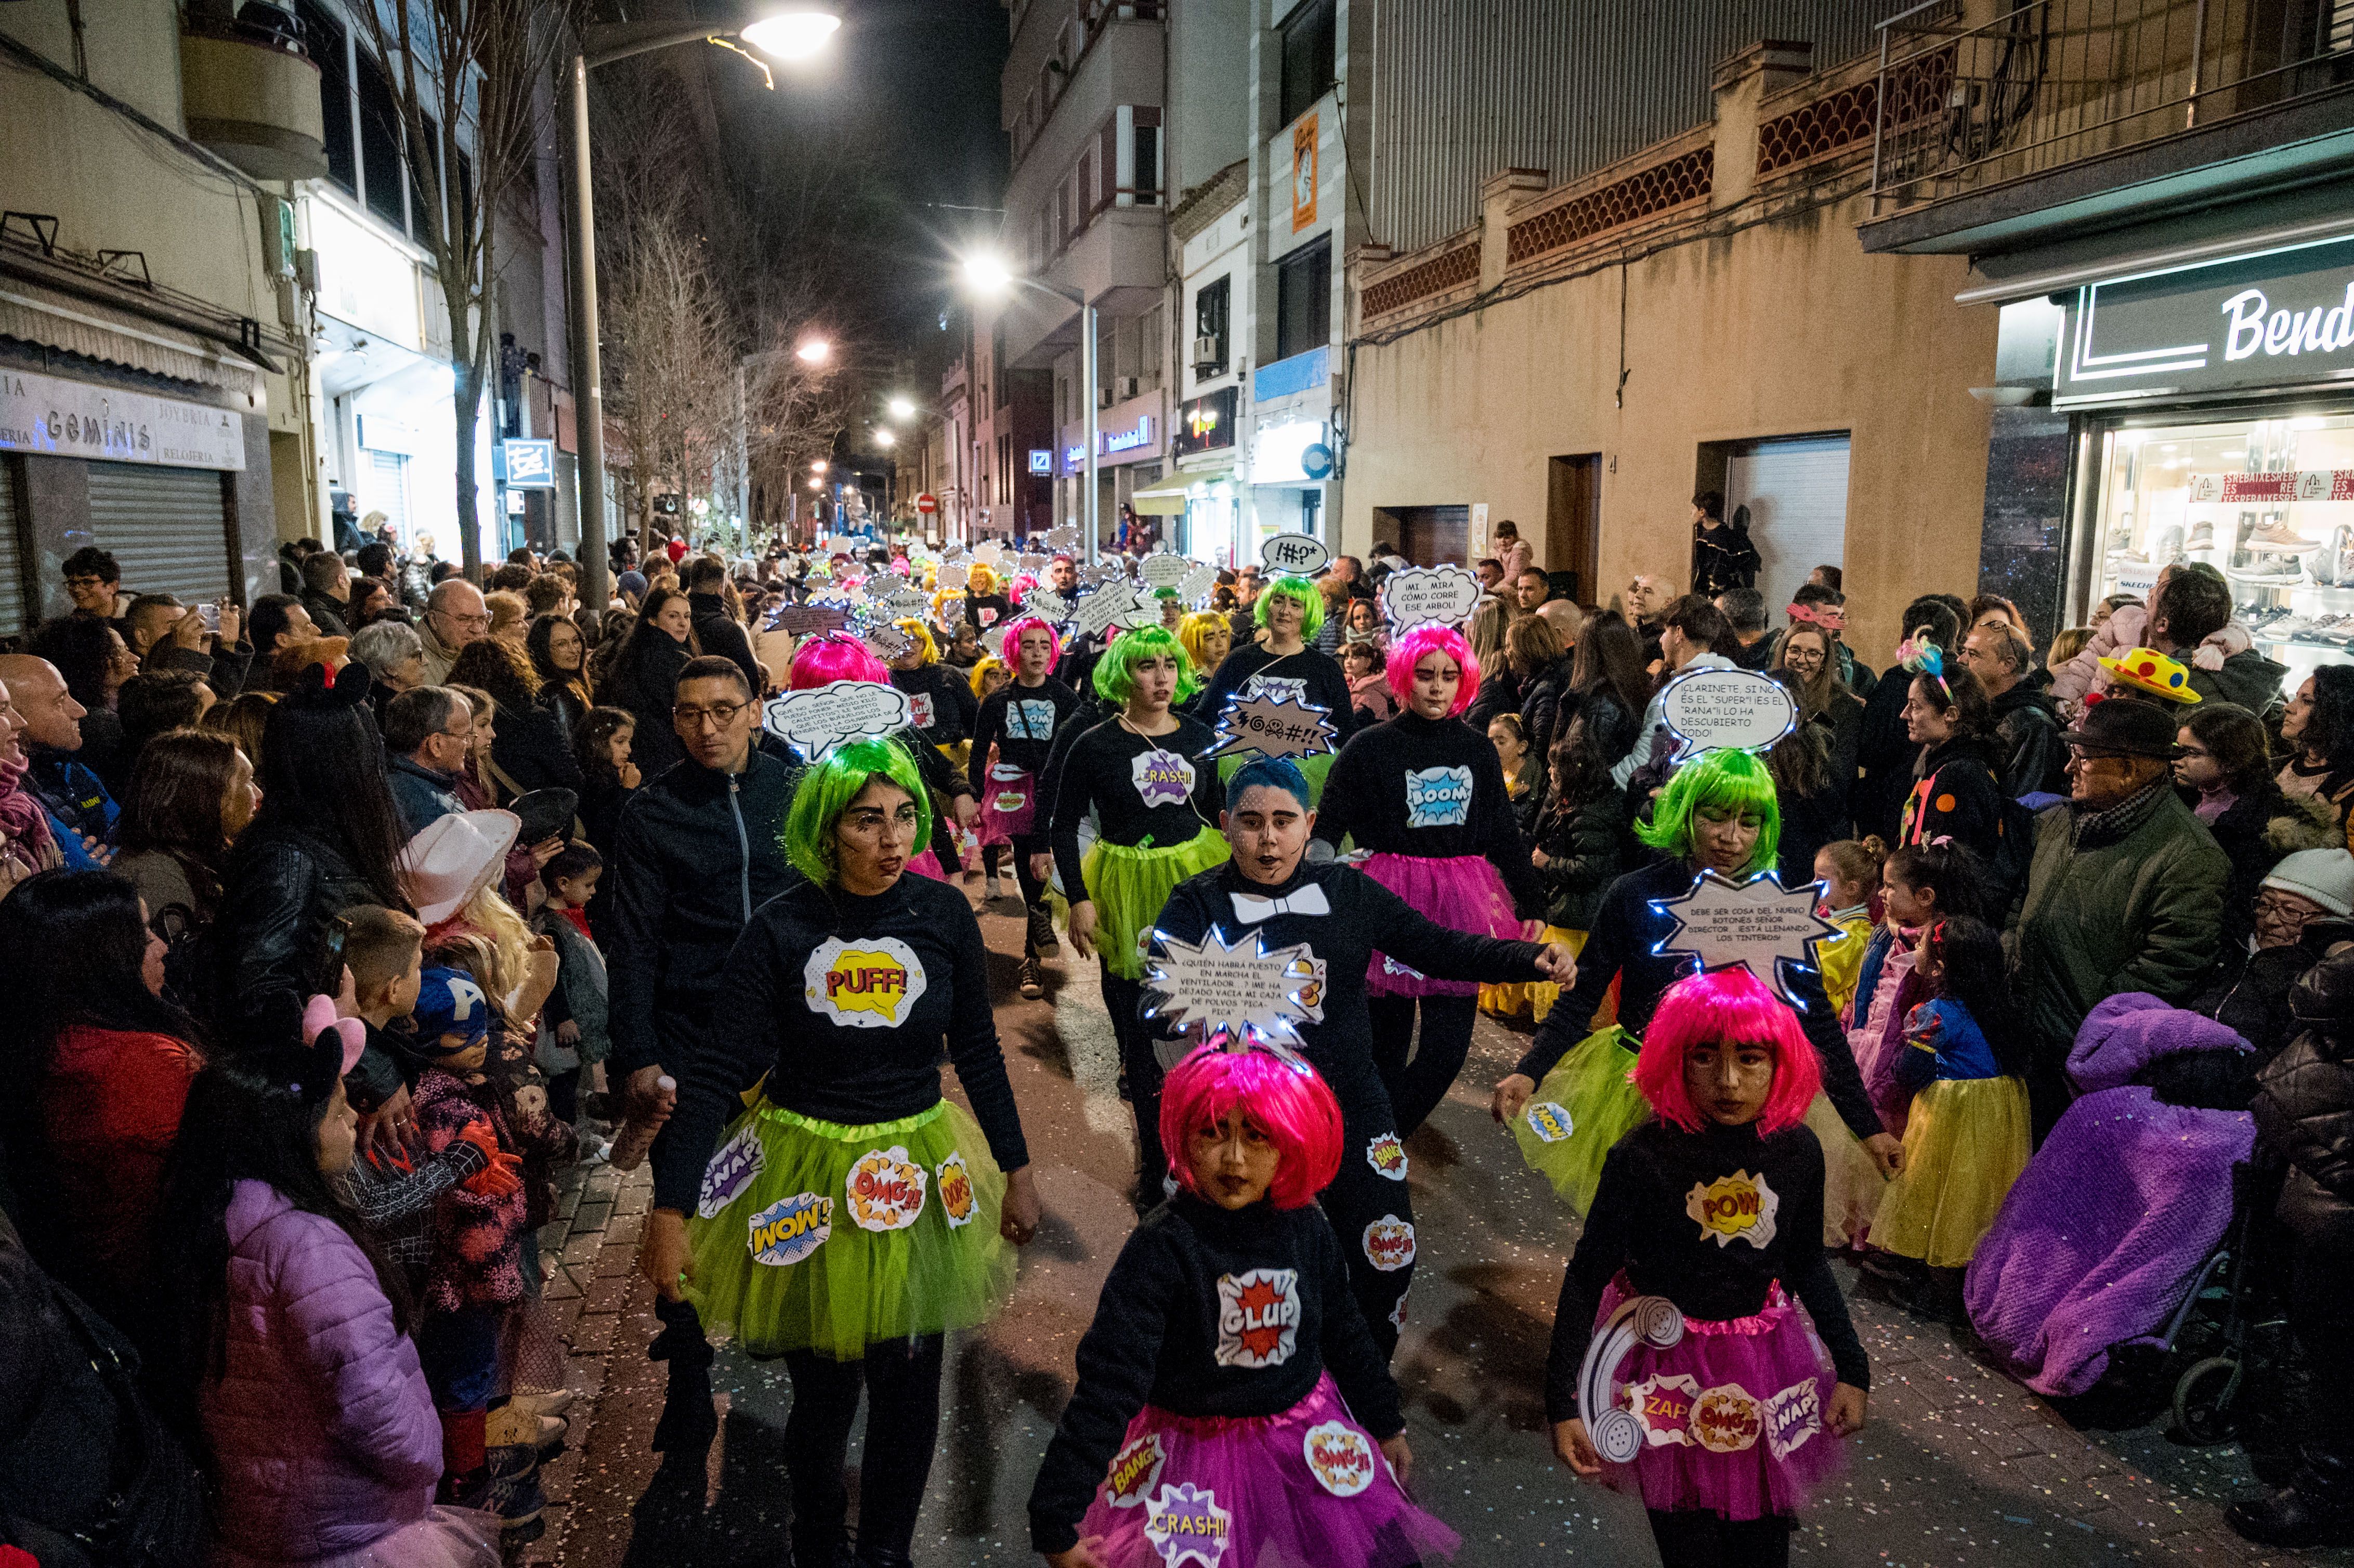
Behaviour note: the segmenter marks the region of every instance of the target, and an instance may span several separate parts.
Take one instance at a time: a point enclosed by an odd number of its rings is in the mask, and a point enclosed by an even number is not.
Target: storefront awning
[[[1181,514],[1186,509],[1193,486],[1229,480],[1233,477],[1231,470],[1181,471],[1170,474],[1149,487],[1137,490],[1129,499],[1130,508],[1140,514],[1172,515]]]

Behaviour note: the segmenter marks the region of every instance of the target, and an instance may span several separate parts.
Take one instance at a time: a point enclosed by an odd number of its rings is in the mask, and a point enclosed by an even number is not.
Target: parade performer
[[[889,663],[888,682],[908,695],[914,728],[960,768],[965,765],[964,747],[970,736],[978,702],[960,670],[941,662],[938,644],[929,628],[919,618],[905,617],[892,623],[914,646]]]
[[[1160,915],[1153,956],[1164,963],[1175,945],[1200,947],[1214,930],[1231,945],[1250,932],[1261,952],[1289,951],[1320,971],[1320,1018],[1293,1021],[1287,1034],[1334,1090],[1344,1119],[1344,1160],[1320,1199],[1341,1241],[1355,1297],[1385,1355],[1396,1345],[1413,1272],[1416,1245],[1403,1137],[1369,1044],[1365,978],[1376,948],[1426,972],[1465,980],[1569,980],[1575,973],[1569,949],[1468,933],[1434,922],[1366,874],[1339,863],[1309,863],[1303,853],[1317,821],[1300,770],[1288,758],[1260,758],[1250,761],[1230,782],[1224,827],[1232,859],[1176,888]],[[1159,1126],[1159,1115],[1140,1097],[1139,1114]]]
[[[1053,858],[1062,888],[1072,898],[1068,928],[1078,954],[1100,960],[1103,990],[1138,1118],[1140,1213],[1161,1201],[1163,1169],[1149,1106],[1161,1073],[1141,1012],[1142,942],[1176,885],[1227,857],[1227,844],[1215,829],[1223,804],[1223,789],[1214,768],[1196,760],[1214,744],[1207,727],[1172,710],[1193,691],[1194,673],[1181,642],[1162,627],[1148,626],[1122,633],[1096,664],[1092,680],[1100,699],[1119,711],[1076,736],[1055,761],[1051,784]],[[1083,857],[1077,832],[1092,813],[1097,837]]]
[[[1004,663],[1014,672],[1013,678],[980,705],[970,769],[970,782],[981,802],[981,833],[983,845],[1004,841],[1012,847],[1016,880],[1027,914],[1020,988],[1026,998],[1041,994],[1040,959],[1055,953],[1057,944],[1046,899],[1046,862],[1051,851],[1039,797],[1055,740],[1082,705],[1078,694],[1051,673],[1061,649],[1054,629],[1043,620],[1025,618],[1006,627],[999,642]]]
[[[914,759],[928,792],[933,827],[929,842],[920,846],[908,869],[936,880],[947,880],[946,866],[956,862],[951,816],[957,825],[970,825],[979,819],[971,784],[949,758],[927,740],[919,723],[893,734]],[[794,655],[787,683],[790,690],[800,691],[847,680],[895,684],[895,674],[860,639],[844,632],[829,632],[807,639]]]
[[[1334,1235],[1310,1202],[1348,1158],[1339,1105],[1313,1068],[1263,1052],[1202,1047],[1172,1070],[1159,1114],[1178,1193],[1148,1215],[1121,1248],[1077,1351],[1077,1383],[1036,1478],[1029,1505],[1033,1544],[1055,1568],[1158,1568],[1193,1557],[1204,1562],[1294,1568],[1399,1568],[1455,1552],[1457,1536],[1406,1497],[1412,1465],[1396,1386],[1351,1295]]]
[[[720,976],[718,1004],[700,1046],[679,1067],[679,1104],[654,1155],[655,1197],[641,1265],[664,1297],[684,1297],[754,1355],[785,1357],[795,1392],[783,1445],[793,1499],[796,1561],[833,1564],[842,1552],[846,1500],[843,1459],[863,1386],[869,1403],[857,1536],[861,1563],[906,1564],[938,1431],[943,1332],[988,1320],[1012,1288],[1016,1245],[1034,1235],[1040,1210],[991,1011],[986,949],[970,907],[958,889],[903,874],[931,827],[924,786],[906,748],[887,739],[838,746],[803,778],[786,826],[787,850],[803,878],[759,909]],[[970,1115],[941,1097],[943,1046],[974,1109]]]
[[[1641,1496],[1665,1568],[1787,1564],[1797,1512],[1842,1459],[1839,1440],[1862,1426],[1870,1366],[1820,1244],[1823,1155],[1800,1118],[1819,1088],[1816,1056],[1789,1010],[1743,967],[1685,979],[1667,991],[1649,1022],[1634,1077],[1659,1119],[1630,1133],[1610,1151],[1590,1215],[1563,1281],[1547,1371],[1546,1395],[1555,1452],[1572,1469]],[[1635,1302],[1633,1347],[1604,1340],[1597,1365],[1587,1366],[1589,1345],[1610,1327],[1622,1302]]]
[[[1214,726],[1229,700],[1288,695],[1297,703],[1327,708],[1335,732],[1332,746],[1337,752],[1357,727],[1347,678],[1337,661],[1313,645],[1324,620],[1323,597],[1310,578],[1286,575],[1267,586],[1253,609],[1253,618],[1265,637],[1234,647],[1212,676],[1193,710]],[[1301,759],[1301,770],[1319,800],[1333,758],[1330,751]],[[1220,760],[1221,774],[1230,777],[1244,758],[1238,752]]]
[[[1495,1086],[1491,1114],[1512,1127],[1525,1156],[1576,1213],[1585,1213],[1608,1150],[1649,1111],[1628,1079],[1638,1040],[1668,987],[1699,968],[1694,954],[1663,948],[1676,928],[1674,916],[1653,904],[1684,895],[1703,870],[1744,882],[1776,865],[1780,825],[1775,784],[1763,759],[1746,752],[1720,749],[1684,766],[1654,802],[1651,821],[1636,828],[1643,842],[1672,857],[1620,877],[1611,885],[1579,960],[1577,984],[1563,992],[1516,1068]],[[1799,1024],[1820,1061],[1824,1091],[1841,1122],[1886,1172],[1901,1160],[1901,1146],[1875,1117],[1818,975],[1808,969],[1787,970],[1787,991],[1799,1010]],[[1586,1033],[1614,979],[1619,982],[1617,1023]]]
[[[1407,633],[1390,650],[1388,682],[1403,705],[1397,716],[1357,733],[1332,764],[1316,835],[1337,848],[1346,839],[1371,854],[1364,872],[1444,926],[1491,937],[1516,936],[1545,912],[1546,895],[1520,832],[1494,746],[1458,718],[1479,690],[1479,665],[1461,635],[1450,628],[1423,627]],[[1374,1059],[1389,1093],[1400,1136],[1410,1136],[1442,1100],[1467,1057],[1478,1006],[1477,984],[1431,978],[1395,955],[1375,950],[1365,977]],[[1407,1062],[1419,1010],[1421,1042]]]

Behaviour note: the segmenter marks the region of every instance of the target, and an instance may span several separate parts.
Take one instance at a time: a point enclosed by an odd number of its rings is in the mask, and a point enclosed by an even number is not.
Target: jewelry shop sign
[[[242,471],[246,465],[241,418],[236,412],[191,401],[0,368],[0,450],[175,467]]]

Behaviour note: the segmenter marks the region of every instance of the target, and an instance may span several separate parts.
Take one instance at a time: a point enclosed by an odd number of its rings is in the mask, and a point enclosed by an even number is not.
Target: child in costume
[[[1550,787],[1529,859],[1548,895],[1542,941],[1567,943],[1574,954],[1582,951],[1605,895],[1619,873],[1628,830],[1626,791],[1610,778],[1611,759],[1580,715],[1553,746],[1548,764]],[[1559,987],[1541,981],[1529,987],[1533,1022],[1543,1022],[1559,997]]]
[[[1954,915],[1928,927],[1915,969],[1931,996],[1908,1015],[1893,1076],[1914,1097],[1906,1126],[1904,1166],[1888,1185],[1872,1234],[1874,1245],[1928,1266],[1931,1284],[1919,1305],[1949,1317],[1960,1307],[1961,1275],[2031,1156],[2029,1107],[2021,1072],[2027,1035],[2015,1022],[1999,935],[1983,921]]]
[[[1887,1132],[1902,1138],[1912,1096],[1894,1081],[1893,1072],[1903,1022],[1925,994],[1914,971],[1919,937],[1935,919],[1955,915],[1981,916],[1983,874],[1974,857],[1951,845],[1904,845],[1890,853],[1882,868],[1882,923],[1870,942],[1857,977],[1847,1038],[1870,1097]]]
[[[1873,935],[1871,902],[1880,885],[1888,845],[1875,834],[1861,840],[1844,840],[1827,844],[1817,853],[1812,870],[1824,890],[1816,912],[1843,932],[1842,939],[1824,941],[1816,948],[1825,990],[1835,1011],[1844,1018],[1853,999],[1858,974]]]
[[[1054,628],[1041,619],[1024,618],[1006,626],[996,645],[1013,677],[981,700],[976,722],[970,780],[980,802],[983,853],[993,858],[1000,843],[1010,847],[1016,884],[1026,911],[1023,959],[1017,983],[1026,999],[1044,994],[1040,961],[1056,952],[1058,945],[1046,897],[1046,880],[1039,865],[1051,848],[1041,796],[1055,743],[1082,707],[1080,695],[1051,673],[1062,649]],[[1000,893],[992,858],[988,893],[994,899]]]
[[[1389,683],[1402,705],[1398,716],[1356,734],[1331,766],[1314,832],[1336,850],[1346,839],[1371,853],[1363,871],[1437,922],[1458,930],[1499,938],[1516,937],[1544,910],[1546,899],[1518,825],[1495,747],[1459,718],[1480,689],[1480,667],[1459,632],[1435,625],[1411,630],[1394,646],[1387,662]],[[1410,1137],[1443,1098],[1466,1058],[1477,1014],[1477,985],[1431,979],[1376,951],[1365,977],[1376,1064],[1387,1086],[1400,1138]],[[1419,1012],[1420,1044],[1407,1061]]]
[[[919,619],[907,616],[893,623],[915,645],[905,654],[890,662],[889,682],[908,695],[916,730],[961,768],[979,702],[959,671],[941,662],[938,644],[929,628]]]
[[[1610,1147],[1651,1112],[1629,1077],[1637,1041],[1669,987],[1700,967],[1696,954],[1676,950],[1672,902],[1689,895],[1699,874],[1710,870],[1738,884],[1776,865],[1780,822],[1776,787],[1764,759],[1746,752],[1720,749],[1681,768],[1653,803],[1651,821],[1636,825],[1640,839],[1671,857],[1617,878],[1604,896],[1579,959],[1576,983],[1563,992],[1515,1070],[1496,1086],[1491,1114],[1511,1127],[1524,1156],[1576,1213],[1585,1212]],[[1884,1170],[1899,1157],[1900,1143],[1879,1125],[1816,971],[1790,965],[1784,971],[1785,988],[1798,1010],[1798,1022],[1819,1060],[1830,1118]],[[1619,984],[1618,1022],[1587,1033],[1615,979]]]
[[[1659,1118],[1628,1135],[1609,1153],[1589,1218],[1564,1278],[1547,1370],[1546,1394],[1556,1454],[1573,1469],[1642,1497],[1665,1568],[1787,1563],[1797,1512],[1840,1464],[1840,1439],[1863,1425],[1870,1368],[1821,1246],[1822,1152],[1800,1119],[1819,1086],[1816,1059],[1793,1014],[1753,974],[1738,967],[1684,979],[1667,991],[1649,1022],[1634,1078]]]
[[[1204,1561],[1289,1568],[1396,1568],[1454,1553],[1456,1535],[1414,1505],[1402,1488],[1412,1468],[1396,1386],[1350,1291],[1337,1237],[1311,1201],[1343,1159],[1341,1109],[1320,1075],[1298,1057],[1210,1044],[1193,1051],[1168,1075],[1160,1127],[1179,1192],[1148,1215],[1122,1247],[1077,1352],[1077,1382],[1035,1480],[1029,1505],[1033,1544],[1055,1568],[1161,1568],[1198,1539]]]
[[[1335,658],[1315,646],[1325,618],[1324,598],[1312,579],[1286,575],[1267,585],[1251,610],[1263,639],[1235,646],[1210,677],[1194,711],[1214,727],[1229,699],[1289,695],[1296,703],[1327,708],[1333,729],[1332,750],[1297,759],[1320,810],[1321,792],[1335,755],[1357,728],[1349,681]],[[1218,759],[1221,777],[1230,777],[1250,753],[1237,750]]]

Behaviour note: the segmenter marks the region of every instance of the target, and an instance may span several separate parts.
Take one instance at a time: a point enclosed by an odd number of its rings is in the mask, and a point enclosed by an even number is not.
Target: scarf
[[[2086,810],[2080,802],[2072,802],[2072,809],[2077,810],[2075,845],[2078,850],[2096,849],[2124,840],[2144,824],[2172,791],[2171,775],[2163,774],[2138,792],[2103,810]]]
[[[21,842],[36,852],[35,864],[54,843],[46,811],[38,800],[22,787],[30,762],[21,757],[14,763],[0,762],[0,831],[11,842]]]

